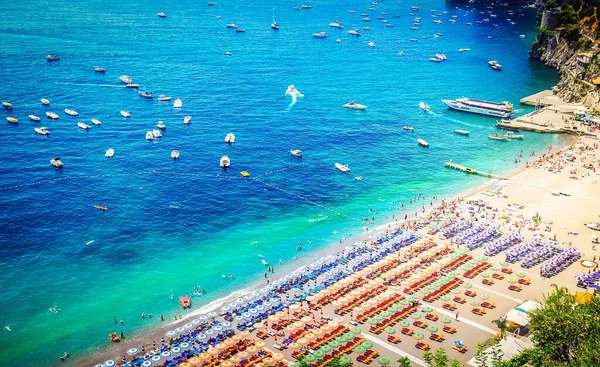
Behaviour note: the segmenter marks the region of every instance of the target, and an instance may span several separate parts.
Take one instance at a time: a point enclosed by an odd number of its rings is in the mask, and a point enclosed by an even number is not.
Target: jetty
[[[506,178],[502,176],[486,172],[480,171],[476,169],[470,168],[469,167],[454,163],[450,161],[445,164],[445,167],[448,168],[454,169],[460,171],[470,174],[478,175],[490,178],[505,180]]]

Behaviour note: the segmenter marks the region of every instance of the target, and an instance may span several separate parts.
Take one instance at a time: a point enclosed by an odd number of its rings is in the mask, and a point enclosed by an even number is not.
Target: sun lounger
[[[462,304],[466,303],[466,299],[462,297],[457,296],[456,295],[453,299],[454,302],[458,302],[456,303]]]
[[[442,334],[433,333],[430,335],[430,339],[435,341],[440,342],[444,340],[444,335]]]
[[[430,345],[426,343],[420,342],[419,341],[416,345],[416,348],[422,350],[428,350],[430,349]]]
[[[423,329],[427,327],[428,323],[424,322],[420,320],[416,320],[413,324],[415,326]]]
[[[512,269],[504,267],[504,268],[501,269],[502,272],[506,274],[512,274]]]
[[[530,285],[531,283],[530,279],[528,278],[520,278],[518,281],[519,284],[526,285]]]
[[[473,308],[471,312],[477,315],[481,316],[485,314],[487,312],[482,308]]]
[[[511,290],[513,291],[520,292],[522,290],[522,286],[520,285],[513,284],[508,287],[510,291]]]
[[[425,319],[429,320],[434,322],[438,320],[439,318],[436,314],[428,313],[427,315],[426,313]]]
[[[482,280],[482,284],[487,285],[493,285],[494,283],[494,281],[490,279],[485,278]]]
[[[502,280],[504,279],[504,276],[502,274],[498,273],[493,273],[492,277],[495,279]]]
[[[412,328],[404,327],[401,329],[401,333],[406,335],[411,336],[414,334],[414,330]]]
[[[394,344],[398,344],[401,340],[400,338],[392,335],[389,335],[387,339],[387,341],[388,341]]]
[[[443,308],[448,310],[453,311],[456,309],[456,305],[452,303],[444,303],[443,306]]]
[[[477,296],[477,292],[470,290],[466,290],[464,293],[466,296],[473,297]]]
[[[443,331],[447,333],[452,334],[456,333],[456,328],[452,327],[446,325],[446,326],[443,327]]]
[[[459,347],[453,346],[452,349],[460,353],[465,353],[467,351],[467,347],[463,345],[464,346]]]
[[[485,308],[491,309],[495,308],[495,302],[489,302],[485,301],[487,302],[483,302],[482,301],[481,306]]]

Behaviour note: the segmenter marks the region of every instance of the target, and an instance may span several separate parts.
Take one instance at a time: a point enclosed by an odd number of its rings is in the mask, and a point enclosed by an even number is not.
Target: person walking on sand
[[[459,312],[457,312],[455,316],[455,321],[459,321]]]

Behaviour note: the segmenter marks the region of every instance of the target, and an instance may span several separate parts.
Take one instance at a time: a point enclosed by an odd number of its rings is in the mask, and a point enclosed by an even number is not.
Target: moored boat
[[[417,141],[420,146],[425,147],[429,147],[429,143],[426,141],[422,139],[418,139]]]
[[[155,129],[153,131],[152,129],[152,134],[154,138],[161,138],[162,136],[162,135],[159,130]]]
[[[220,162],[220,167],[223,168],[229,168],[231,163],[230,160],[227,155],[225,155],[221,157]]]
[[[147,131],[145,136],[146,140],[154,140],[154,135],[153,137],[152,131]]]
[[[14,117],[10,116],[9,116],[5,118],[7,119],[6,120],[10,123],[16,124],[18,123],[18,119]]]
[[[4,101],[6,102],[2,102],[3,107],[6,109],[11,110],[13,109],[13,105],[11,103]]]
[[[46,60],[49,62],[56,61],[60,60],[60,57],[56,54],[50,54],[46,56]]]
[[[148,92],[140,91],[138,92],[140,96],[141,97],[149,99],[153,99],[154,97],[154,92]]]
[[[497,127],[504,130],[515,131],[519,131],[519,128],[511,123],[511,120],[507,119],[503,119],[499,121],[497,121],[496,126]]]
[[[159,95],[158,100],[159,101],[161,102],[166,101],[171,101],[171,97],[163,95]]]
[[[320,32],[318,33],[313,33],[313,37],[316,38],[326,38],[327,36],[325,32]]]
[[[173,107],[176,108],[181,108],[182,106],[182,101],[180,99],[176,99],[174,102]]]
[[[78,121],[77,126],[81,128],[81,129],[88,130],[92,127],[82,122],[79,122]]]
[[[41,118],[35,115],[31,114],[27,116],[31,119],[30,120],[37,122],[41,121]]]
[[[492,134],[488,134],[488,138],[493,140],[508,141],[508,137],[506,135]]]
[[[185,116],[183,121],[186,125],[190,123],[192,118],[191,116]]]
[[[171,154],[171,158],[174,159],[178,159],[180,155],[180,152],[177,150],[172,150]]]
[[[513,133],[515,132],[510,131],[506,133],[507,138],[510,139],[523,139],[524,137],[524,135],[518,134]]]
[[[459,98],[455,100],[442,100],[449,108],[461,111],[491,116],[506,118],[510,116],[513,111],[513,105],[506,101],[501,103],[469,98]]]
[[[166,125],[162,122],[164,121],[158,121],[157,126],[158,128],[162,130],[166,130]]]
[[[454,132],[461,135],[469,135],[470,133],[470,131],[466,130],[459,129],[455,129]]]
[[[104,73],[106,72],[105,68],[96,66],[94,67],[94,71],[100,73]]]
[[[101,121],[96,119],[91,119],[91,121],[94,125],[98,126],[101,125]]]
[[[120,113],[122,117],[127,118],[131,117],[131,116],[127,111],[121,110]]]
[[[240,174],[243,177],[250,177],[250,174],[246,171],[241,171]]]
[[[426,104],[424,102],[420,102],[419,105],[420,109],[424,110],[425,111],[430,111],[430,107]]]
[[[138,84],[129,83],[125,85],[126,88],[133,89],[137,89],[139,88],[139,84]]]
[[[349,109],[362,110],[366,110],[367,108],[367,106],[359,104],[353,101],[350,101],[345,104],[342,106]]]
[[[227,143],[231,144],[235,143],[235,135],[232,133],[228,133],[225,138],[224,140],[226,144]]]
[[[47,118],[55,120],[60,118],[59,117],[56,113],[49,111],[47,111],[46,114]]]
[[[123,75],[119,77],[119,79],[122,83],[127,84],[131,84],[132,82],[132,78],[126,75]]]
[[[404,125],[403,130],[408,131],[413,131],[415,130],[414,127],[409,126],[405,126]]]
[[[183,308],[187,308],[191,307],[191,302],[189,296],[185,296],[184,298],[183,296],[179,298],[179,302]]]
[[[288,153],[294,156],[301,158],[302,156],[302,151],[297,149],[291,149]]]
[[[64,165],[60,158],[61,157],[55,157],[57,158],[53,158],[50,162],[54,167],[58,168],[62,168]]]
[[[106,151],[105,156],[105,157],[110,158],[114,156],[114,149],[112,148],[110,148]]]
[[[39,134],[42,135],[46,135],[50,134],[46,127],[37,127],[39,128],[34,128],[34,131]]]
[[[66,109],[64,110],[66,114],[70,116],[74,116],[74,117],[79,115],[79,113],[77,111],[69,109]]]
[[[344,27],[344,25],[340,22],[337,20],[334,21],[329,23],[330,28],[331,27],[343,29]]]
[[[335,163],[335,168],[344,173],[350,172],[350,167],[349,169],[348,165],[344,165],[340,163]]]
[[[40,100],[43,105],[48,106],[50,105],[50,101],[47,99],[43,98]]]
[[[226,24],[227,29],[228,28],[236,29],[239,27],[234,23],[229,23],[231,24]]]
[[[156,15],[158,15],[158,17],[162,18],[166,18],[166,13],[162,12],[160,12]]]

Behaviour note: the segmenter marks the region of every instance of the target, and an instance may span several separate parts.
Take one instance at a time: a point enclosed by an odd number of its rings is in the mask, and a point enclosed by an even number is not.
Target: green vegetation
[[[339,357],[335,357],[330,361],[326,363],[322,363],[320,364],[317,362],[320,366],[333,367],[349,367],[353,366],[349,363],[341,362],[340,358]],[[300,367],[310,367],[311,363],[306,362],[303,358],[298,362]]]

